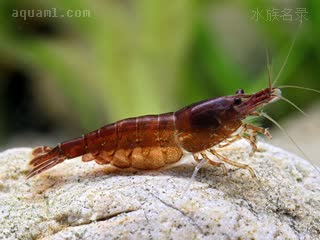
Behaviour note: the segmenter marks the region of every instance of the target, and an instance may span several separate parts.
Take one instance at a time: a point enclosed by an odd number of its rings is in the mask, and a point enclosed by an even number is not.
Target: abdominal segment
[[[180,160],[183,154],[182,149],[175,143],[175,131],[173,113],[159,115],[151,115],[138,118],[127,119],[116,123],[112,126],[108,127],[114,130],[108,130],[110,137],[110,131],[115,136],[110,143],[107,135],[105,139],[106,144],[97,151],[85,154],[82,158],[83,161],[89,161],[94,159],[99,164],[111,164],[120,168],[132,168],[144,170],[148,170],[157,169],[176,162]],[[105,130],[101,130],[100,137],[104,131]]]

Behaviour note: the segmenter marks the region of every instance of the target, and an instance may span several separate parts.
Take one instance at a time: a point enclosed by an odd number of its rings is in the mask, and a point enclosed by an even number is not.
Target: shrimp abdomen
[[[117,146],[112,150],[106,145],[103,149],[103,153],[100,153],[98,157],[99,163],[103,163],[102,158],[101,160],[102,154],[105,159],[105,163],[110,163],[121,168],[130,167],[147,170],[148,169],[156,169],[162,167],[167,164],[179,161],[182,156],[182,150],[177,145],[175,141],[175,126],[173,113],[166,113],[168,114],[156,115],[151,115],[128,119],[117,122],[114,127],[115,127],[117,134]]]
[[[120,168],[124,168],[131,167],[144,170],[161,168],[165,165],[179,161],[183,154],[182,149],[177,145],[175,137],[176,132],[175,127],[175,117],[173,113],[165,113],[167,114],[142,116],[143,117],[125,119],[108,125],[77,138],[62,142],[52,149],[40,147],[35,149],[34,153],[41,152],[41,154],[35,155],[29,164],[34,167],[28,177],[31,177],[44,171],[62,162],[66,159],[70,159],[81,155],[84,162],[94,160],[100,164],[111,164]],[[42,149],[47,149],[44,153]]]

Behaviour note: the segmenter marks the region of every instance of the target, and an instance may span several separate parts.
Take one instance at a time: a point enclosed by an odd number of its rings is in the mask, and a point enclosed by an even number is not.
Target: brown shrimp
[[[213,98],[193,104],[175,112],[156,115],[150,115],[126,119],[108,125],[74,139],[60,143],[55,148],[45,147],[38,147],[33,150],[33,158],[30,162],[32,169],[27,178],[32,177],[66,160],[81,156],[84,162],[94,160],[99,164],[110,164],[119,168],[131,168],[143,170],[158,169],[166,165],[178,162],[186,151],[192,154],[197,162],[202,158],[207,159],[210,164],[221,167],[226,172],[225,163],[248,170],[253,178],[255,175],[253,169],[247,165],[230,160],[216,152],[213,147],[223,147],[243,137],[249,141],[254,151],[256,150],[256,137],[258,132],[270,136],[266,129],[242,123],[243,119],[250,115],[257,115],[256,109],[281,97],[281,91],[271,86],[254,94],[245,94],[242,89],[238,90],[235,95]],[[206,154],[207,149],[222,162],[217,162],[209,158]]]

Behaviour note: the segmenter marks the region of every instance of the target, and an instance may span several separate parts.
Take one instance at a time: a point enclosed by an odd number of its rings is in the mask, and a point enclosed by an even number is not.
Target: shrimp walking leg
[[[262,133],[263,134],[269,138],[271,138],[271,135],[267,129],[260,127],[255,126],[251,124],[244,124],[243,127],[243,133],[241,137],[248,141],[250,144],[252,148],[252,152],[250,154],[251,157],[257,150],[257,144],[256,146],[257,139],[257,135],[258,133]]]
[[[253,134],[248,135],[244,135],[241,137],[248,141],[251,146],[252,150],[249,155],[251,158],[256,151],[257,151],[257,147],[256,143],[257,139],[257,134],[255,133]]]
[[[227,173],[227,169],[224,164],[220,162],[216,162],[212,160],[203,152],[201,153],[196,153],[192,155],[197,163],[197,164],[195,168],[187,186],[182,195],[182,199],[183,198],[190,188],[191,184],[194,180],[196,175],[201,168],[205,163],[208,163],[214,166],[218,166],[222,168],[224,175],[228,174]]]
[[[233,137],[226,140],[218,145],[218,148],[223,148],[231,144],[236,141],[241,139],[241,137],[238,133],[238,135],[234,136]]]
[[[270,139],[272,138],[272,137],[269,131],[265,128],[255,126],[251,124],[246,123],[246,124],[243,125],[244,129],[247,130],[251,130],[257,133],[260,133],[266,136]]]
[[[242,139],[242,138],[246,140],[250,143],[252,150],[252,151],[250,154],[250,156],[254,154],[255,151],[256,153],[257,148],[256,144],[257,138],[257,131],[252,129],[249,127],[247,127],[247,123],[246,125],[245,123],[241,131],[236,135],[224,141],[217,146],[219,148],[223,148],[233,143],[238,140]]]
[[[212,149],[208,150],[215,156],[222,161],[236,167],[248,170],[250,174],[253,178],[256,178],[256,175],[251,167],[245,164],[239,163],[231,160],[221,155],[214,150]]]
[[[205,152],[203,152],[199,154],[202,156],[202,159],[206,159],[208,163],[216,167],[220,167],[222,170],[224,175],[227,175],[227,169],[224,163],[214,161],[207,156]],[[198,155],[194,154],[194,159],[198,162],[202,161],[201,160],[201,159]]]

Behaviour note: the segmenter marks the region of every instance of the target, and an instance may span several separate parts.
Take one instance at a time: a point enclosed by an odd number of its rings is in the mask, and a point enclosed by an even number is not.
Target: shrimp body
[[[84,162],[94,160],[99,164],[110,164],[120,168],[132,168],[144,170],[157,169],[179,161],[185,151],[194,154],[195,160],[199,160],[196,154],[200,154],[205,158],[204,152],[221,143],[227,144],[242,136],[237,133],[239,128],[246,126],[241,121],[254,112],[257,108],[278,98],[281,93],[278,88],[267,88],[254,94],[245,95],[241,90],[234,95],[210,99],[193,104],[177,111],[158,115],[150,115],[125,119],[103,127],[74,139],[60,143],[55,148],[45,147],[38,147],[33,150],[33,159],[29,162],[33,168],[27,178],[31,177],[51,168],[67,159],[71,159],[80,156]],[[211,152],[223,161],[236,166],[246,168],[245,165],[222,158],[215,152]],[[249,130],[266,133],[260,128],[250,126]],[[223,167],[222,164],[208,159],[211,164]],[[254,140],[248,139],[254,148]]]

